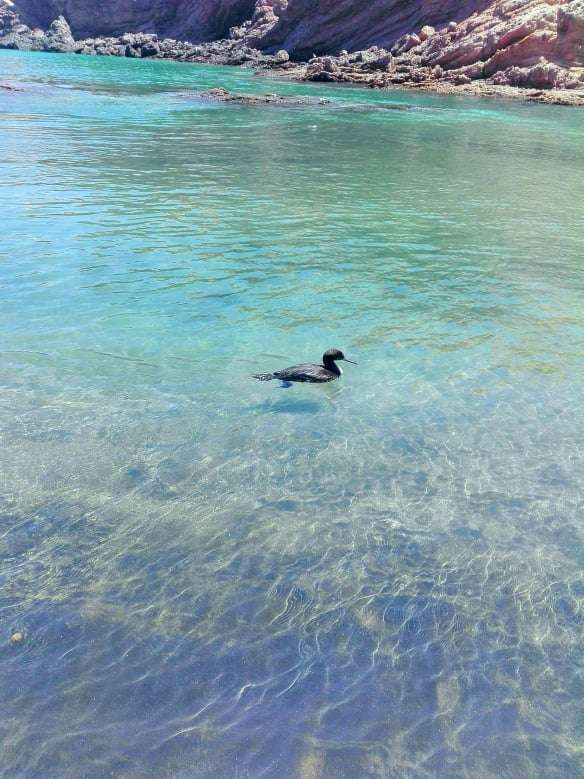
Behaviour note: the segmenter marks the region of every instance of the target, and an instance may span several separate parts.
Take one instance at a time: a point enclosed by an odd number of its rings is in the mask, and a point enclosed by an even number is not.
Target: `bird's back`
[[[308,382],[315,383],[322,383],[334,380],[338,377],[332,372],[324,368],[324,366],[315,364],[301,364],[283,369],[274,373],[275,377],[284,381]]]

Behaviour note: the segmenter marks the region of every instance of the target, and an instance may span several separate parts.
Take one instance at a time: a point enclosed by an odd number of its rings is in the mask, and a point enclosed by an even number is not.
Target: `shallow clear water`
[[[0,399],[2,496],[0,506],[0,670],[2,775],[73,777],[577,777],[584,773],[583,548],[584,334],[584,113],[569,109],[259,81],[244,71],[161,63],[0,52],[0,82],[21,85],[23,92],[0,91]],[[332,345],[359,362],[331,386],[282,388],[250,379],[252,373],[316,359]],[[204,103],[188,90],[219,85],[238,90],[330,95],[334,108],[252,108]]]

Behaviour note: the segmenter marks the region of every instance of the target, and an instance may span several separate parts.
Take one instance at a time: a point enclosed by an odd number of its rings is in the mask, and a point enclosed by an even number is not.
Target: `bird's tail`
[[[261,381],[269,381],[275,379],[276,377],[274,373],[265,373],[261,374],[254,374],[253,377]]]

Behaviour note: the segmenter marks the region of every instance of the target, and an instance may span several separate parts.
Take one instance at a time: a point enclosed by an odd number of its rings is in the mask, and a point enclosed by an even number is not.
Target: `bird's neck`
[[[325,359],[323,364],[325,369],[337,375],[338,376],[342,375],[342,370],[336,363],[333,359]]]

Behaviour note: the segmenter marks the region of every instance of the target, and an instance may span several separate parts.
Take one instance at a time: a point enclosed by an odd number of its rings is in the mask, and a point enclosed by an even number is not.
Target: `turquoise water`
[[[578,777],[584,773],[584,545],[584,269],[584,113],[562,108],[268,82],[243,71],[162,63],[0,52],[0,83],[18,85],[22,92],[0,91],[0,473],[0,672],[2,775],[9,777],[408,777]],[[282,388],[252,380],[250,374],[318,358],[331,346],[357,361],[332,386]],[[257,108],[204,103],[192,91],[218,85],[246,92],[271,91],[332,97],[333,107]]]

